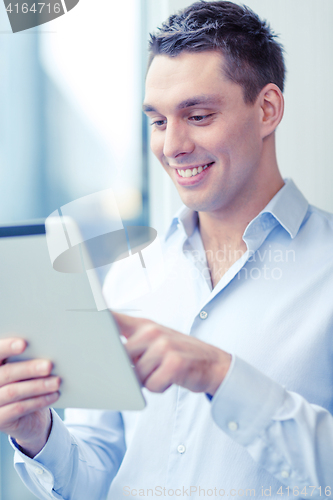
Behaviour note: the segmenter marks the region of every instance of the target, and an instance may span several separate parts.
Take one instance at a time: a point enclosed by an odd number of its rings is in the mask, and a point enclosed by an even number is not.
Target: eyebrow
[[[197,95],[199,96],[194,96],[179,103],[176,107],[176,109],[184,109],[195,106],[202,105],[211,105],[222,104],[223,100],[220,95]],[[153,112],[157,112],[156,108],[149,104],[144,103],[142,108],[145,113]]]

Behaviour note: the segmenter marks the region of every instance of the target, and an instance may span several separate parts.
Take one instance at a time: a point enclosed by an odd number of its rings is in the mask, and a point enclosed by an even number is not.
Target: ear
[[[263,139],[275,131],[281,120],[283,116],[284,110],[284,99],[281,91],[278,86],[272,83],[269,83],[262,89],[258,97],[261,115],[261,135]]]

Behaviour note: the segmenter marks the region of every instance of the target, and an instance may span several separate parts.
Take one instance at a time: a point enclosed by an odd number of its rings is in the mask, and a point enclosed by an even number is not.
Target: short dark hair
[[[207,1],[201,0],[171,16],[162,25],[157,32],[150,35],[149,48],[150,55],[148,64],[148,68],[156,55],[167,55],[173,57],[183,52],[199,52],[209,50],[216,50],[221,52],[225,59],[224,72],[227,78],[242,86],[246,103],[254,103],[261,89],[268,83],[275,83],[283,93],[284,88],[285,70],[282,45],[275,40],[276,36],[266,21],[262,21],[248,6],[240,6],[228,1]]]

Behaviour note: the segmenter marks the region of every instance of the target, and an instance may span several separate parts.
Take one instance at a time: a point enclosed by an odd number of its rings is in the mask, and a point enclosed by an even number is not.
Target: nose
[[[190,136],[189,132],[185,123],[175,122],[171,122],[169,121],[166,126],[164,137],[163,153],[166,158],[175,158],[184,155],[192,153],[194,149],[194,143]]]

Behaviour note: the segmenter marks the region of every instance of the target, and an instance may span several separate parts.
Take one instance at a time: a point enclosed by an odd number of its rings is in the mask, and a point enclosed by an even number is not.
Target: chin
[[[203,200],[193,199],[193,197],[191,196],[181,196],[181,199],[184,204],[185,205],[192,210],[199,212],[199,211],[202,212],[211,211],[211,205],[207,199],[207,201]]]
[[[179,192],[180,197],[182,201],[186,206],[192,210],[199,212],[209,212],[213,213],[227,208],[231,201],[225,192],[221,188],[221,191],[213,193],[209,196],[210,195],[202,196],[198,195],[200,194]]]

